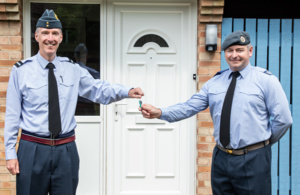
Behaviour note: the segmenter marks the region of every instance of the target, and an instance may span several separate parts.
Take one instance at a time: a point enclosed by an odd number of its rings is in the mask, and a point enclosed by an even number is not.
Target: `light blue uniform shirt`
[[[17,159],[15,148],[19,127],[30,132],[43,136],[51,135],[48,128],[48,73],[49,69],[45,67],[50,63],[39,54],[22,61],[25,63],[19,67],[13,66],[10,76],[7,91],[6,106],[5,129],[5,143],[6,159]],[[56,57],[52,62],[55,66],[54,71],[57,80],[61,118],[62,128],[61,134],[67,133],[76,128],[76,122],[74,117],[78,95],[97,103],[106,104],[123,99],[128,97],[128,93],[131,88],[116,84],[111,85],[106,81],[93,78],[88,71],[77,64],[70,63],[68,58],[62,57]]]
[[[273,144],[281,138],[292,124],[292,119],[287,98],[277,77],[264,69],[258,67],[254,67],[248,64],[244,69],[240,71],[240,75],[237,79],[235,91],[232,104],[230,127],[230,141],[229,148],[237,149],[270,139],[270,143]],[[171,122],[178,121],[192,116],[209,107],[214,126],[214,137],[217,144],[221,146],[220,139],[220,125],[221,113],[225,96],[230,83],[232,70],[230,69],[219,72],[215,76],[205,83],[201,90],[190,98],[187,102],[181,103],[165,108],[161,108],[162,112],[161,119]],[[270,116],[272,119],[270,124]]]

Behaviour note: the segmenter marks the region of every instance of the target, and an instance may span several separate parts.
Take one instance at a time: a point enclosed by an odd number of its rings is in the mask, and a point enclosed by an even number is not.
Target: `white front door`
[[[142,101],[160,107],[166,107],[186,100],[196,92],[196,82],[192,77],[196,70],[196,1],[190,0],[183,3],[177,2],[154,3],[144,1],[136,3],[115,2],[109,1],[107,13],[107,60],[108,80],[115,83],[121,83],[127,86],[136,87],[141,87],[145,94]],[[127,99],[109,106],[107,110],[108,115],[107,119],[107,195],[114,195],[124,194],[129,195],[147,195],[151,194],[160,195],[171,195],[175,194],[190,195],[195,193],[195,181],[196,173],[195,169],[196,157],[195,151],[196,145],[196,122],[195,117],[180,122],[172,123],[157,119],[153,120],[144,119],[138,110],[138,99]]]

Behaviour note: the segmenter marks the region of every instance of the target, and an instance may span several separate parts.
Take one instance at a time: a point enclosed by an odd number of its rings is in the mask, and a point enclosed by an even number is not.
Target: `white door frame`
[[[192,28],[188,30],[191,32],[189,42],[189,48],[194,52],[190,52],[188,59],[189,59],[189,63],[187,64],[188,72],[190,75],[190,80],[187,81],[189,87],[183,92],[191,96],[197,92],[196,82],[192,77],[197,71],[197,1],[195,0],[151,0],[116,0],[116,3],[112,0],[107,0],[107,12],[114,9],[114,5],[139,5],[176,6],[180,6],[189,4],[192,16],[189,20],[190,24],[190,28]],[[189,134],[188,136],[190,141],[189,148],[189,153],[188,155],[190,159],[187,170],[189,170],[189,176],[186,182],[189,190],[188,195],[196,194],[196,160],[197,156],[196,149],[196,117],[194,116],[188,123]],[[115,78],[114,69],[116,67],[114,53],[114,49],[111,45],[115,45],[106,43],[106,49],[107,78],[111,83],[115,83],[119,82],[119,78]],[[115,130],[115,115],[114,104],[107,106],[107,135],[112,134]],[[114,43],[113,37],[110,32],[114,32],[114,25],[108,25],[110,24],[114,24],[114,18],[107,18],[106,33],[107,38],[106,41],[110,41]],[[108,140],[113,138],[113,136],[107,137],[107,159],[112,159],[114,144],[114,140]],[[107,181],[113,181],[113,174],[111,175],[107,175]],[[113,173],[113,166],[107,166],[108,172]],[[106,189],[113,189],[113,186],[108,186],[113,182],[109,182]],[[107,162],[107,165],[111,164],[113,162]],[[110,5],[108,1],[114,2]]]

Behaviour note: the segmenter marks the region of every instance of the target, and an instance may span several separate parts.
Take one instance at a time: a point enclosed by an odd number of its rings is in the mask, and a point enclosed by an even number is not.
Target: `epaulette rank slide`
[[[17,68],[18,68],[24,64],[22,63],[24,62],[20,61],[14,64]]]

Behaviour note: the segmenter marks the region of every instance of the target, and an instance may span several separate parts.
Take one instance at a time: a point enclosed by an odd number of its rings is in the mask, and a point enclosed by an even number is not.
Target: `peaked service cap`
[[[60,21],[57,16],[54,12],[55,11],[51,10],[46,9],[42,16],[39,19],[36,25],[36,28],[40,27],[45,28],[51,29],[53,28],[57,28],[62,29],[62,26]]]
[[[250,44],[250,37],[248,33],[244,31],[236,31],[227,36],[223,43],[221,47],[221,50],[224,50],[233,45],[246,45]]]

